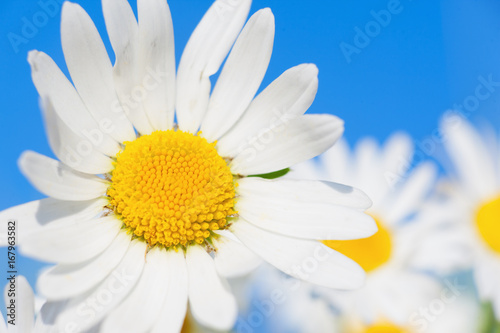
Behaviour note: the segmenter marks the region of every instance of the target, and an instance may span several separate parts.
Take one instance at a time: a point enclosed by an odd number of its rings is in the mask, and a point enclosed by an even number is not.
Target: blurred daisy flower
[[[483,301],[492,303],[497,320],[500,321],[500,198],[500,146],[498,137],[492,136],[489,142],[485,131],[482,136],[470,123],[455,112],[450,112],[443,117],[441,128],[444,140],[444,145],[454,166],[455,183],[450,187],[448,193],[451,197],[449,204],[449,211],[453,212],[455,224],[454,232],[459,233],[464,244],[469,246],[473,256],[474,276],[480,297]]]
[[[274,16],[268,8],[258,11],[245,23],[252,1],[216,1],[207,12],[188,41],[176,73],[172,22],[168,5],[165,0],[139,0],[137,21],[127,0],[103,0],[103,11],[110,40],[117,58],[113,67],[101,38],[91,19],[79,5],[65,1],[62,11],[61,35],[64,55],[74,87],[50,57],[42,52],[32,51],[28,57],[34,83],[41,97],[49,143],[59,161],[30,151],[24,153],[19,160],[20,169],[35,187],[50,198],[24,204],[2,212],[2,219],[15,218],[20,223],[19,244],[23,253],[36,259],[58,264],[40,275],[37,288],[58,314],[55,324],[65,330],[84,330],[99,324],[104,331],[137,332],[178,332],[182,327],[189,302],[191,314],[201,325],[220,330],[230,329],[236,320],[237,306],[224,278],[243,274],[255,268],[261,258],[291,275],[326,287],[352,289],[363,285],[364,273],[358,264],[318,242],[323,239],[347,240],[371,236],[377,229],[371,217],[362,212],[372,203],[363,192],[346,186],[325,182],[249,177],[273,173],[320,154],[334,144],[343,132],[343,121],[331,115],[303,115],[313,101],[317,90],[317,68],[309,63],[289,69],[255,97],[268,66],[274,40]],[[209,77],[217,72],[229,52],[212,93]],[[305,276],[302,269],[313,261],[316,269]]]
[[[373,201],[373,205],[367,212],[376,220],[379,230],[373,236],[362,239],[345,241],[325,240],[323,243],[359,263],[367,273],[366,284],[359,290],[348,292],[315,289],[315,293],[326,299],[335,308],[365,325],[375,325],[386,321],[398,325],[407,324],[409,316],[417,309],[419,304],[425,304],[439,288],[439,282],[420,271],[432,267],[424,265],[425,261],[420,261],[418,267],[412,260],[419,251],[419,244],[426,236],[429,227],[438,217],[432,220],[432,215],[426,215],[423,222],[418,214],[434,186],[436,178],[436,168],[431,162],[425,162],[408,171],[412,163],[413,153],[413,144],[410,138],[401,132],[391,136],[384,145],[380,146],[371,139],[363,139],[351,153],[346,143],[342,141],[319,157],[319,161],[309,161],[296,166],[295,173],[289,176],[322,179],[355,185],[367,193]],[[447,252],[432,254],[445,260]]]

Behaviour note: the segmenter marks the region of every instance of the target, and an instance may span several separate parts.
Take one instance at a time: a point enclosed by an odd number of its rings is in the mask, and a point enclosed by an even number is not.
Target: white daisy
[[[475,280],[481,299],[487,302],[492,302],[497,320],[500,321],[500,179],[500,147],[498,136],[489,142],[474,129],[469,122],[454,112],[450,112],[442,118],[441,126],[444,139],[444,145],[455,167],[455,179],[459,189],[451,188],[450,212],[455,214],[455,231],[459,233],[465,244],[470,246],[473,258]]]
[[[372,139],[363,139],[351,154],[345,142],[341,142],[320,156],[318,163],[308,161],[296,167],[296,175],[354,184],[368,194],[373,201],[373,205],[367,212],[373,216],[377,222],[379,230],[374,236],[363,239],[347,241],[324,241],[327,245],[359,263],[367,273],[367,280],[365,286],[359,290],[347,292],[324,290],[319,289],[315,291],[343,313],[348,314],[365,325],[370,325],[385,320],[398,324],[406,324],[409,316],[419,304],[425,304],[439,287],[435,280],[424,274],[417,272],[415,268],[431,269],[431,266],[415,265],[412,259],[418,252],[418,245],[428,234],[429,226],[439,218],[428,215],[424,217],[417,214],[434,185],[436,174],[435,166],[429,162],[422,163],[408,173],[413,158],[413,145],[410,138],[403,134],[395,134],[381,147]],[[443,259],[448,254],[446,252],[433,255]]]
[[[309,63],[289,69],[254,98],[268,66],[274,39],[274,17],[269,9],[260,10],[244,25],[252,1],[218,0],[213,4],[193,33],[182,55],[176,77],[172,24],[168,4],[163,0],[138,0],[138,22],[126,0],[102,0],[108,34],[116,56],[116,64],[112,66],[98,32],[89,16],[79,5],[67,2],[63,5],[61,31],[63,51],[74,87],[48,55],[35,50],[29,54],[33,80],[41,96],[49,142],[59,161],[28,151],[19,160],[20,169],[35,187],[50,198],[24,204],[2,212],[1,221],[13,218],[19,221],[18,241],[23,253],[37,259],[58,264],[40,275],[37,288],[57,315],[58,329],[78,331],[98,325],[105,331],[134,332],[179,332],[184,320],[188,303],[195,319],[202,325],[221,330],[232,328],[237,314],[236,302],[224,279],[253,270],[261,258],[294,276],[327,287],[350,289],[363,285],[364,273],[356,263],[317,241],[323,239],[353,239],[372,235],[377,230],[374,221],[362,212],[371,204],[365,193],[346,186],[318,181],[271,180],[247,176],[274,172],[317,155],[332,145],[343,132],[343,122],[331,115],[303,115],[313,101],[317,88],[317,68]],[[232,47],[211,94],[210,76],[217,72]]]
[[[370,325],[348,318],[339,317],[338,321],[339,325],[339,332],[352,333],[441,333],[445,332],[462,333],[484,332],[480,330],[480,315],[478,303],[471,295],[462,295],[443,307],[438,314],[429,314],[429,319],[421,318],[417,325],[412,325],[412,323],[396,324],[389,321],[381,321]]]

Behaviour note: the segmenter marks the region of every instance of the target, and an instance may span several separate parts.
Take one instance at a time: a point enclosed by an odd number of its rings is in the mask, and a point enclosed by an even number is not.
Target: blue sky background
[[[309,112],[336,114],[346,121],[345,137],[352,143],[368,134],[384,141],[393,131],[404,130],[411,134],[418,144],[436,131],[440,115],[446,110],[474,95],[480,77],[500,82],[500,2],[493,0],[407,0],[395,1],[379,0],[337,1],[254,0],[251,12],[270,6],[276,18],[276,36],[273,56],[263,84],[263,88],[288,68],[303,62],[314,62],[319,68],[319,89],[317,97]],[[52,17],[41,14],[44,10],[40,4],[52,0],[1,0],[0,5],[0,128],[3,138],[0,147],[1,164],[0,210],[29,201],[44,197],[31,187],[18,170],[16,162],[22,151],[29,149],[52,156],[46,140],[38,103],[38,95],[31,81],[29,66],[26,60],[28,51],[34,48],[48,53],[66,71],[59,37],[60,6],[55,7]],[[210,0],[173,0],[169,2],[173,18],[178,59],[193,29],[211,4]],[[355,46],[356,29],[374,28],[372,10],[377,13],[390,7],[397,2],[398,14],[392,14],[390,22],[371,34],[368,45],[358,48],[359,52],[346,57],[340,46],[347,44]],[[469,119],[477,124],[488,122],[498,130],[500,126],[500,87],[495,87],[490,97],[476,105]],[[81,4],[93,18],[113,57],[106,34],[99,0],[79,0]],[[33,284],[41,264],[18,256],[18,269]],[[37,31],[23,36],[26,23],[38,23]],[[6,253],[3,249],[0,253],[0,272],[6,272]],[[8,40],[15,35],[26,38],[22,44],[14,45]]]

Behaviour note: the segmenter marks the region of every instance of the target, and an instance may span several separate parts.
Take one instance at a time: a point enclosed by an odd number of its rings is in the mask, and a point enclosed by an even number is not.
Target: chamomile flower
[[[449,276],[429,299],[426,303],[415,304],[414,313],[405,321],[397,323],[381,318],[373,322],[364,321],[355,313],[346,312],[342,313],[310,286],[303,282],[286,276],[268,265],[263,265],[256,271],[259,273],[253,281],[256,291],[254,299],[249,302],[254,306],[248,313],[242,314],[243,320],[238,324],[241,332],[253,330],[257,331],[262,327],[267,331],[278,333],[294,332],[299,333],[413,333],[431,333],[454,332],[458,333],[485,332],[490,330],[480,329],[481,323],[480,307],[475,296],[475,290],[472,284],[467,283],[464,277],[459,278],[459,285],[454,284],[457,280]]]
[[[381,147],[371,139],[365,139],[360,142],[352,154],[345,142],[341,142],[320,156],[319,161],[309,161],[295,166],[295,176],[322,179],[355,184],[369,195],[374,205],[366,212],[373,216],[377,223],[379,230],[375,235],[364,239],[345,241],[324,241],[325,244],[359,263],[367,273],[366,285],[359,290],[348,292],[318,289],[314,292],[327,300],[330,305],[363,325],[374,325],[388,321],[397,325],[407,323],[410,314],[421,304],[425,304],[439,287],[437,282],[432,278],[416,271],[412,259],[418,252],[418,246],[432,223],[432,216],[425,216],[425,222],[421,221],[418,213],[434,185],[436,174],[434,165],[428,162],[420,163],[410,173],[408,170],[412,162],[413,146],[411,139],[405,134],[395,134]],[[435,256],[445,258],[446,251],[442,254],[436,252]],[[419,265],[419,269],[432,268]]]
[[[492,303],[497,320],[500,321],[500,187],[500,151],[497,137],[488,143],[469,122],[456,113],[450,112],[442,120],[441,129],[444,135],[444,145],[454,165],[455,187],[451,187],[450,211],[454,213],[455,221],[455,231],[461,235],[464,243],[469,246],[473,255],[474,274],[479,294],[482,300]]]
[[[331,115],[303,115],[313,101],[317,88],[317,68],[309,63],[289,69],[255,97],[268,65],[274,40],[274,17],[269,9],[259,10],[245,23],[252,1],[217,0],[205,15],[187,43],[176,74],[172,23],[168,5],[164,0],[138,0],[138,21],[126,0],[102,0],[108,34],[116,56],[116,63],[112,66],[98,32],[89,16],[80,6],[67,2],[63,5],[61,31],[63,51],[74,87],[49,56],[34,50],[28,56],[34,83],[41,97],[49,143],[59,161],[28,150],[19,159],[20,169],[37,189],[50,197],[2,211],[2,220],[15,217],[19,222],[19,244],[24,255],[58,264],[40,275],[37,288],[58,314],[55,322],[59,329],[82,330],[99,325],[103,331],[136,332],[180,332],[189,303],[191,314],[200,324],[214,329],[227,330],[234,324],[237,312],[236,302],[224,278],[240,275],[255,268],[261,258],[280,269],[319,285],[345,289],[357,288],[363,283],[364,273],[356,263],[319,242],[323,238],[344,240],[370,236],[376,231],[375,222],[363,212],[371,203],[365,194],[353,188],[326,182],[278,179],[272,180],[248,176],[272,173],[320,154],[332,145],[343,132],[343,122]],[[209,77],[217,71],[231,49],[212,92]],[[301,269],[312,261],[316,268],[305,277]]]

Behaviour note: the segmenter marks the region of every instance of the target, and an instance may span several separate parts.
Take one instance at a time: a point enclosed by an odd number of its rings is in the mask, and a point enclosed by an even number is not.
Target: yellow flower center
[[[326,240],[322,242],[329,247],[345,255],[356,262],[367,272],[372,271],[381,266],[389,260],[391,255],[392,246],[391,233],[382,225],[378,219],[375,219],[379,230],[373,235],[367,238],[352,240],[345,240],[341,241],[335,240]]]
[[[477,212],[476,219],[476,223],[479,233],[482,237],[484,241],[488,244],[493,251],[500,254],[500,195],[499,197],[481,206]]]
[[[367,328],[362,332],[367,333],[405,333],[406,331],[397,326],[395,326],[391,324],[376,324]]]
[[[233,209],[235,201],[235,184],[230,170],[225,160],[218,154],[214,143],[208,143],[206,139],[178,130],[158,131],[142,136],[131,142],[125,142],[125,149],[116,155],[115,169],[111,173],[111,184],[107,192],[111,207],[122,220],[125,226],[138,237],[142,237],[149,245],[160,244],[168,248],[179,245],[185,246],[196,243],[201,244],[212,235],[212,231],[225,228],[227,224],[227,218],[236,213]]]

